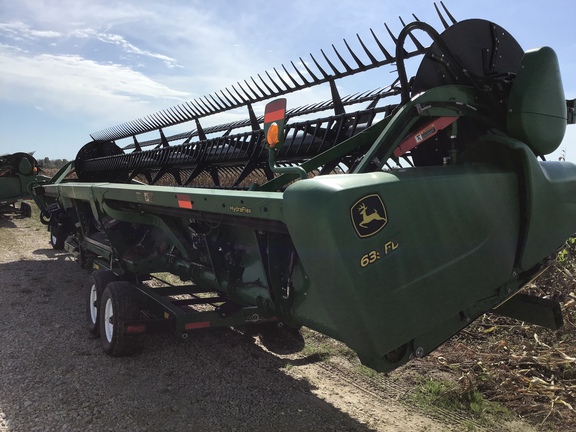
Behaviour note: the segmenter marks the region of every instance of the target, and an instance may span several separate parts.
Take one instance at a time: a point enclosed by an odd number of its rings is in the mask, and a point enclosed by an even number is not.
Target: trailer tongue
[[[456,22],[446,9],[437,11],[445,28],[441,34],[420,20],[405,26],[397,38],[389,31],[397,47],[393,56],[372,32],[377,54],[359,37],[360,55],[346,43],[346,56],[334,49],[336,58],[311,59],[243,82],[225,90],[94,134],[72,163],[33,191],[50,230],[53,246],[71,251],[85,268],[99,268],[92,276],[86,294],[89,331],[101,335],[103,350],[113,356],[131,354],[137,347],[139,333],[165,326],[182,335],[199,328],[278,321],[292,327],[306,326],[347,343],[366,365],[381,371],[392,370],[414,357],[422,357],[490,310],[556,329],[563,323],[557,303],[517,293],[542,270],[576,228],[576,164],[542,160],[559,147],[567,124],[574,120],[574,101],[565,100],[556,55],[550,47],[524,52],[516,41],[498,25],[480,19]],[[336,82],[395,63],[399,77],[389,86],[341,97]],[[289,94],[317,86],[327,86],[331,99],[291,109]],[[246,119],[203,128],[201,120],[244,106]],[[154,287],[144,282],[165,271],[190,284]],[[415,56],[423,57],[415,77],[408,80],[404,61]],[[192,131],[169,135],[167,128],[194,121]],[[414,34],[425,33],[432,44],[426,48]],[[160,138],[147,141],[139,137],[156,130]],[[261,101],[269,102],[263,114],[257,115]]]

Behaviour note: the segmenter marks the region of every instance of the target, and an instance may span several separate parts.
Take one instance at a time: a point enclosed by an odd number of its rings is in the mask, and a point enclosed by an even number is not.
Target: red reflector
[[[130,325],[126,326],[125,331],[126,333],[133,334],[137,334],[144,333],[146,330],[146,325],[142,324],[143,325]]]
[[[210,322],[198,322],[194,323],[189,323],[185,324],[185,329],[188,330],[211,327],[210,326]]]
[[[284,119],[285,115],[285,111],[284,109],[280,109],[280,110],[273,111],[271,112],[267,112],[265,115],[265,120],[264,118],[265,123],[269,123]]]
[[[191,200],[189,196],[184,194],[177,194],[176,197],[180,208],[192,209],[193,208]]]

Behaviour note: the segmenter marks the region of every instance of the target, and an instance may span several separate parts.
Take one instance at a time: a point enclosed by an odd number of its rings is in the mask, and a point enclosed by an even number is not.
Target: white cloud
[[[167,86],[127,67],[116,64],[104,64],[75,55],[53,55],[47,54],[31,55],[0,45],[0,82],[3,88],[0,98],[36,106],[46,111],[59,112],[63,114],[83,114],[113,119],[125,119],[146,113],[156,107],[178,102],[191,97],[188,93],[174,90]]]
[[[2,33],[9,38],[16,40],[30,39],[46,39],[57,38],[63,36],[60,32],[49,30],[37,30],[33,29],[28,25],[20,21],[9,21],[11,22],[0,23],[0,33]]]
[[[150,50],[140,48],[127,40],[122,35],[106,32],[101,32],[91,28],[76,28],[66,34],[61,32],[50,30],[38,30],[25,23],[18,21],[12,21],[4,23],[0,23],[0,34],[16,42],[23,41],[36,41],[39,45],[43,43],[45,39],[74,39],[74,38],[98,40],[103,43],[115,45],[119,47],[126,53],[156,59],[161,61],[169,68],[179,67],[176,60],[169,56],[163,54],[151,52]],[[55,46],[52,42],[51,46]]]
[[[139,48],[125,39],[123,36],[117,34],[98,32],[94,29],[86,28],[84,29],[76,29],[68,35],[71,37],[77,37],[87,39],[96,39],[102,42],[119,46],[124,50],[124,52],[135,54],[146,57],[154,58],[163,61],[167,67],[171,68],[179,66],[178,65],[175,59],[168,56]]]

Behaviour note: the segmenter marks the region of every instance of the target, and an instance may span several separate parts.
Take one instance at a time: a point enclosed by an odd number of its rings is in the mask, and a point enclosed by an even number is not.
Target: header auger
[[[87,288],[89,330],[101,336],[104,351],[114,356],[133,353],[140,333],[165,326],[182,335],[199,328],[279,321],[290,327],[306,326],[347,343],[367,365],[381,371],[394,369],[412,358],[424,356],[486,312],[493,311],[556,329],[563,323],[558,303],[521,294],[520,289],[546,267],[548,261],[576,230],[576,164],[543,160],[561,144],[567,123],[573,122],[574,102],[565,100],[555,52],[549,47],[524,52],[512,36],[496,24],[478,19],[457,22],[442,5],[442,33],[418,20],[406,25],[397,37],[390,32],[396,51],[387,50],[372,31],[378,54],[361,39],[358,54],[345,42],[348,59],[334,48],[336,59],[312,60],[250,79],[222,91],[94,134],[72,163],[33,191],[50,228],[53,247],[68,249],[84,267],[97,268]],[[395,64],[399,75],[391,85],[340,96],[340,79]],[[289,102],[297,90],[326,85],[330,99],[292,109]],[[247,119],[203,128],[201,119],[244,106]],[[154,288],[145,282],[160,272],[173,273],[188,285]],[[404,60],[420,55],[421,63],[414,77],[408,78]],[[167,128],[192,120],[194,127],[186,133],[168,134]],[[427,48],[416,36],[423,32],[432,43]],[[140,138],[151,131],[159,131],[157,140]]]

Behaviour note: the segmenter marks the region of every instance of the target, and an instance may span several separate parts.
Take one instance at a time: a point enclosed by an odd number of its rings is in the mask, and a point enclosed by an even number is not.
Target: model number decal
[[[393,241],[389,241],[384,244],[382,252],[380,252],[377,250],[373,250],[363,255],[360,260],[360,267],[364,268],[380,259],[382,254],[387,255],[393,252],[399,247],[399,243]]]
[[[230,205],[229,208],[230,212],[235,213],[241,213],[250,214],[252,213],[252,209],[244,206],[234,206]]]

